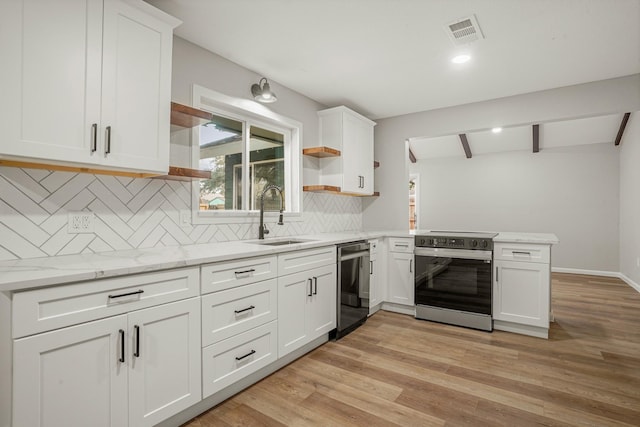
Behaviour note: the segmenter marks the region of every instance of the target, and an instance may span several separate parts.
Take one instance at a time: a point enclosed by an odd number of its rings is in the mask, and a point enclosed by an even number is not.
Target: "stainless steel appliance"
[[[361,295],[368,295],[369,291],[370,260],[369,245],[365,240],[337,245],[337,278],[338,282],[337,309],[337,327],[335,337],[339,338],[349,333],[365,322],[369,312],[368,301]]]
[[[416,318],[458,325],[492,332],[492,284],[493,238],[496,233],[446,232],[431,232],[415,236],[415,290]]]

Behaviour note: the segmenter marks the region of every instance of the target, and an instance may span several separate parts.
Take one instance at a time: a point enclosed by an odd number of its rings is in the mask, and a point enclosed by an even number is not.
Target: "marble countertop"
[[[261,256],[338,244],[352,241],[386,237],[412,237],[419,232],[399,231],[346,232],[272,238],[264,241],[294,239],[305,240],[304,242],[282,246],[268,246],[257,240],[235,241],[216,243],[141,249],[27,259],[0,262],[0,291],[15,291],[95,279],[184,267],[243,258]],[[527,233],[501,233],[493,240],[497,242],[514,242],[548,244],[559,243],[555,234]]]

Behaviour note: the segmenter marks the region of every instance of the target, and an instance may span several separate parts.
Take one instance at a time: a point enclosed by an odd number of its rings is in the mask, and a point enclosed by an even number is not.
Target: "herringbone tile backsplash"
[[[252,223],[179,226],[180,210],[189,210],[191,201],[191,183],[156,179],[138,179],[42,170],[0,167],[0,260],[6,260],[140,248],[251,239],[257,238],[257,220]],[[285,225],[269,227],[273,236],[291,236],[326,232],[357,231],[362,228],[362,211],[360,198],[304,192],[302,221],[285,221]],[[95,228],[93,233],[71,234],[67,232],[68,212],[93,212],[95,216]]]

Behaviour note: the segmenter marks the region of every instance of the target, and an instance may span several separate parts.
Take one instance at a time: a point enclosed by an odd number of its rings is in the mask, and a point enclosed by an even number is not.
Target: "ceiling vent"
[[[460,19],[448,24],[445,29],[455,46],[460,46],[484,38],[481,31],[478,23],[474,15]]]

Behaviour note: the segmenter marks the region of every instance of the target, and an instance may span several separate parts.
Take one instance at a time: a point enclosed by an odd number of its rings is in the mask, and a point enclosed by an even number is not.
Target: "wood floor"
[[[492,426],[568,425],[589,426],[640,426],[640,294],[618,279],[553,273],[553,300],[556,322],[552,324],[549,341],[498,331],[489,333],[417,320],[411,317],[388,312],[378,312],[361,327],[338,342],[329,342],[185,425],[189,427],[212,426]]]

